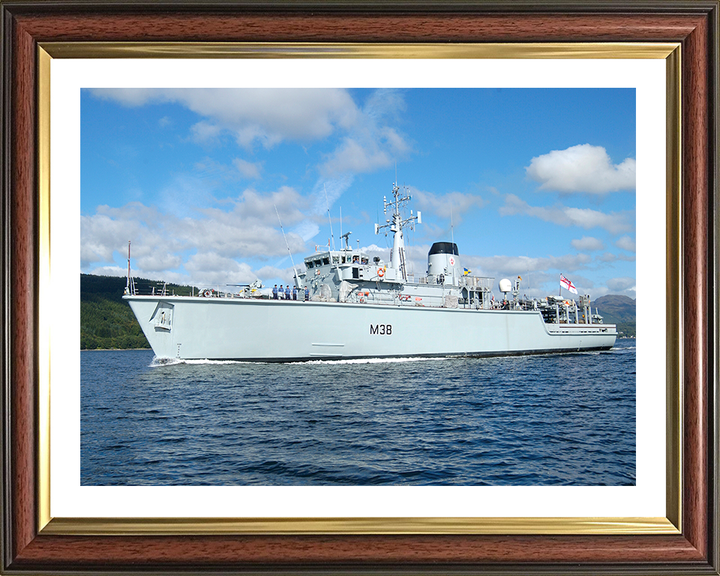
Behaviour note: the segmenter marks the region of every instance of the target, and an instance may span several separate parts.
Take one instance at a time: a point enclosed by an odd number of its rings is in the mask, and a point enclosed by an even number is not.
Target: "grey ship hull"
[[[495,356],[610,349],[616,342],[616,326],[601,324],[545,324],[539,311],[496,310],[399,306],[354,303],[285,301],[261,299],[139,296],[125,296],[158,358],[199,359],[228,359],[250,361],[285,361],[384,357],[453,356]]]

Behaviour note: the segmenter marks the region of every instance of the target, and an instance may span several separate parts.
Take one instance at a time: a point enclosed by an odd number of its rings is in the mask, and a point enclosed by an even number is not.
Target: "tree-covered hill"
[[[617,324],[618,332],[627,337],[636,337],[636,301],[626,296],[618,295],[605,295],[592,302],[593,308],[597,307],[600,313],[603,317],[606,324]]]
[[[81,274],[81,349],[113,349],[150,348],[149,344],[128,304],[122,298],[126,283],[126,278]],[[135,285],[139,293],[148,295],[159,282],[143,279],[135,279]],[[190,294],[190,287],[167,284],[167,291],[180,295]]]

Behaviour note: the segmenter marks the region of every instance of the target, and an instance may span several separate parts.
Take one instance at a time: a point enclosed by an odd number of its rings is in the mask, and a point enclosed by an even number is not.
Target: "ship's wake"
[[[243,364],[248,362],[236,360],[221,360],[199,359],[160,358],[154,357],[149,367],[153,368],[180,365],[216,365],[239,364]]]
[[[347,359],[341,359],[335,360],[327,359],[309,360],[294,362],[291,363],[309,365],[332,365],[355,364],[371,364],[394,363],[416,362],[423,361],[434,361],[448,359],[450,357],[389,357],[387,358],[369,358]]]

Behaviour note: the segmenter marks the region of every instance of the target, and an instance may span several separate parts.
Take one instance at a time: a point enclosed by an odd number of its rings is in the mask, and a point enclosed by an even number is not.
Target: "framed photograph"
[[[566,4],[543,8],[483,3],[390,5],[187,3],[175,8],[143,2],[112,4],[5,2],[3,10],[3,297],[4,301],[3,570],[11,573],[124,571],[303,572],[609,572],[718,573],[716,180],[717,176],[717,2],[662,4]],[[145,419],[114,423],[101,415],[114,403],[112,376],[95,374],[97,396],[91,397],[77,351],[80,334],[78,258],[82,272],[126,274],[111,232],[143,238],[136,257],[141,272],[193,285],[191,297],[213,302],[213,283],[247,282],[221,292],[228,301],[263,289],[268,307],[313,306],[328,299],[329,285],[308,282],[307,302],[272,303],[276,293],[252,281],[261,271],[289,286],[297,272],[292,249],[315,241],[321,221],[328,225],[327,247],[316,247],[302,274],[321,274],[322,254],[373,259],[377,285],[425,266],[425,236],[417,253],[393,245],[388,259],[367,238],[336,252],[345,223],[377,222],[375,232],[421,223],[452,238],[430,248],[426,284],[453,272],[454,261],[436,279],[434,258],[459,258],[465,268],[447,285],[481,284],[470,268],[501,275],[505,269],[491,258],[467,257],[453,247],[459,220],[490,204],[500,215],[599,232],[556,241],[596,255],[553,260],[551,269],[579,262],[614,263],[615,277],[580,276],[584,284],[639,294],[637,361],[633,340],[629,380],[636,387],[623,421],[601,423],[623,464],[606,461],[601,475],[581,461],[566,481],[548,454],[546,476],[507,472],[502,455],[484,452],[498,470],[487,476],[465,475],[473,437],[461,431],[453,471],[443,461],[413,481],[397,481],[391,460],[353,469],[346,478],[284,475],[280,466],[224,476],[212,430],[205,437],[207,477],[189,477],[156,455],[180,449],[172,430],[181,413],[162,423],[152,402],[141,408]],[[481,119],[518,130],[515,140],[488,142],[496,159],[521,151],[523,142],[540,139],[538,116],[556,114],[553,129],[566,132],[590,116],[615,136],[598,145],[579,141],[525,154],[522,175],[539,189],[558,192],[553,203],[527,200],[518,174],[505,177],[506,188],[438,194],[409,188],[422,210],[392,220],[394,191],[379,189],[387,217],[350,218],[350,209],[367,212],[363,192],[349,201],[345,219],[332,205],[359,174],[375,190],[374,169],[424,169],[410,157],[431,144],[409,125],[441,123],[449,140],[472,139],[461,119],[481,104],[493,112]],[[558,330],[595,330],[591,307],[575,307],[561,292],[575,289],[570,274],[561,275],[560,297],[542,301],[519,276],[496,300],[490,289],[444,294],[442,308],[544,308]],[[165,211],[156,209],[159,199],[124,182],[122,194],[112,180],[147,169],[168,181],[152,154],[136,159],[141,142],[126,135],[134,129],[144,142],[182,158],[192,144],[193,173],[164,191]],[[166,443],[147,446],[130,459],[92,452],[93,441],[111,442],[113,426],[136,426],[138,440],[153,425]],[[175,330],[172,304],[146,330],[157,358],[192,362],[209,354],[174,342],[170,353],[152,338]],[[264,257],[245,268],[218,248],[213,228],[227,225],[253,233],[231,239]],[[267,198],[248,185],[235,200],[222,188],[259,180],[262,173],[277,180]],[[247,382],[289,378],[266,365],[242,370]],[[244,450],[261,450],[286,435],[263,419],[268,436]],[[231,140],[244,152],[233,157],[198,153]],[[370,338],[399,336],[395,320],[370,326]],[[128,252],[126,298],[133,304],[154,296],[135,293]],[[335,301],[362,305],[371,294],[338,291]],[[315,211],[297,190],[300,181],[326,204]],[[374,389],[372,408],[382,429],[390,419]],[[600,205],[608,195],[636,189],[636,199]],[[112,172],[106,146],[112,146],[128,164]],[[232,116],[224,102],[246,101],[247,117]],[[324,343],[310,353],[332,362],[334,344]],[[432,376],[439,387],[457,377],[443,367]],[[379,436],[370,428],[360,450],[375,450]],[[369,380],[374,366],[356,369],[356,387]],[[462,153],[436,138],[446,156],[462,160]],[[560,440],[555,458],[566,459],[574,447]],[[304,456],[320,469],[320,455],[308,448]],[[499,223],[495,240],[507,245],[505,225]],[[281,368],[303,381],[305,368]],[[208,381],[217,385],[218,366],[211,363]],[[418,307],[433,291],[413,293]],[[277,341],[294,361],[293,343]],[[334,140],[310,145],[335,130]],[[233,279],[218,272],[236,266]],[[584,172],[561,169],[570,161]],[[172,129],[177,138],[155,137]],[[582,189],[583,202],[568,199]],[[240,203],[245,215],[232,220]]]

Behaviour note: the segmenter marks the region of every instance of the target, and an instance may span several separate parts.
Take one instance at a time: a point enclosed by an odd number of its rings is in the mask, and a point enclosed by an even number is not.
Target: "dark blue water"
[[[605,352],[481,359],[444,359],[379,362],[318,362],[289,364],[199,363],[153,366],[151,351],[82,351],[82,391],[81,484],[87,485],[635,485],[635,340],[619,340],[615,349]]]

